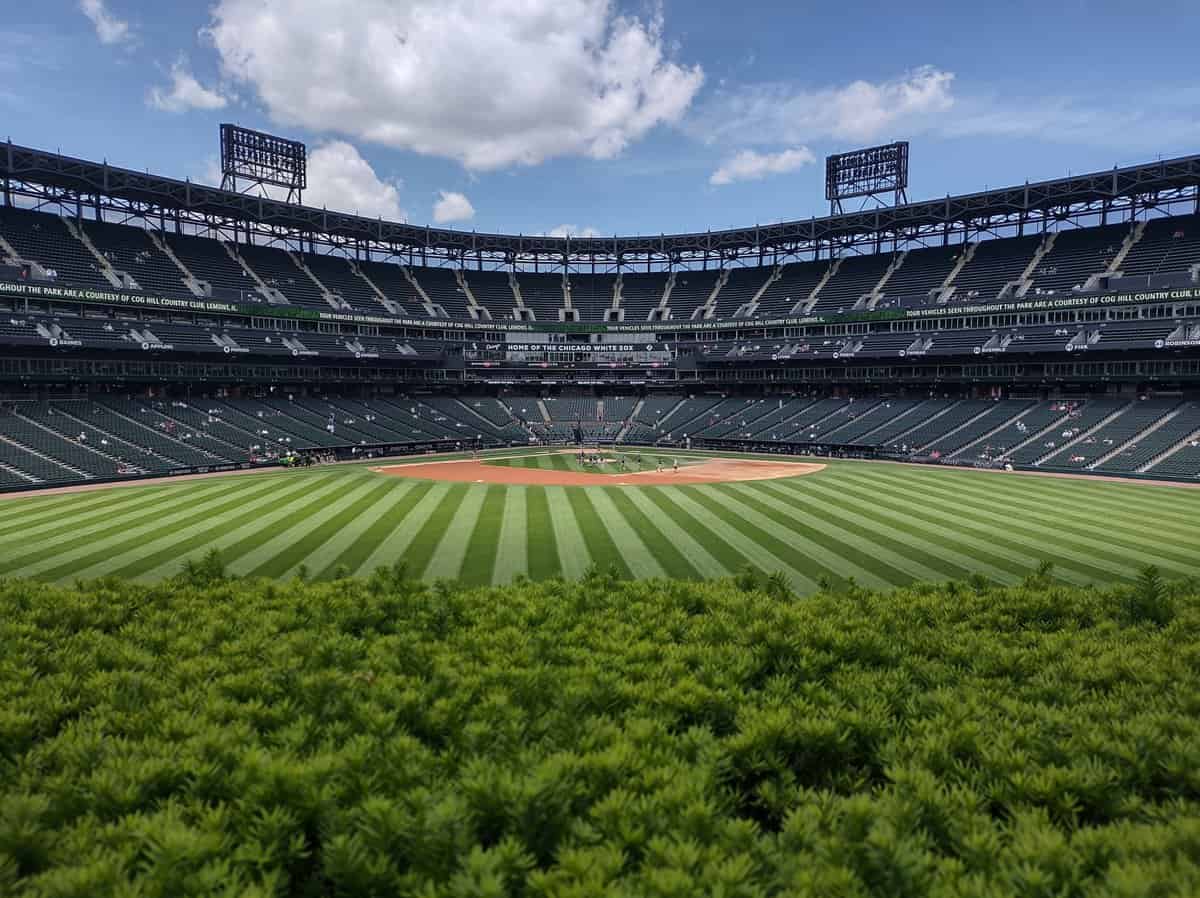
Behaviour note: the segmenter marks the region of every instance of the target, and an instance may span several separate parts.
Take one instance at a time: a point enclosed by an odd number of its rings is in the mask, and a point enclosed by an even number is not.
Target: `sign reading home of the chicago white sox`
[[[878,320],[920,319],[1033,311],[1052,311],[1115,305],[1173,302],[1200,299],[1200,288],[1182,288],[1152,291],[1098,294],[1044,296],[1026,300],[969,305],[937,306],[903,310],[869,311],[830,316],[788,317],[771,319],[603,324],[540,322],[461,321],[324,312],[306,308],[247,303],[231,303],[207,299],[166,297],[152,294],[79,287],[36,281],[0,281],[0,295],[30,299],[101,304],[262,317],[369,324],[448,331],[611,333],[678,332],[772,328]]]

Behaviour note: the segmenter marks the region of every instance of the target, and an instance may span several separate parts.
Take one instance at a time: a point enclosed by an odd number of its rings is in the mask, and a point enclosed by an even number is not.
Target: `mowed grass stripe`
[[[506,584],[519,574],[527,574],[529,570],[528,554],[527,509],[526,501],[527,489],[523,487],[510,487],[506,490],[496,557],[493,567],[492,582],[496,584]]]
[[[592,562],[592,558],[588,550],[586,541],[568,497],[568,490],[561,487],[546,487],[545,489],[563,576],[572,579],[579,578]]]
[[[347,503],[355,500],[364,487],[356,481],[348,482],[340,476],[336,481],[336,489],[324,496],[322,503],[307,503],[302,511],[289,518],[276,519],[270,527],[263,527],[260,534],[255,534],[255,541],[236,553],[227,556],[230,572],[242,576],[251,576],[262,565],[279,554],[288,550],[292,545],[321,524],[331,516],[337,514]]]
[[[381,492],[376,500],[310,553],[305,563],[313,573],[314,579],[330,580],[338,569],[337,559],[346,553],[348,549],[358,543],[372,526],[414,488],[418,481],[387,477],[380,477],[381,481],[386,482],[389,488]],[[351,570],[347,565],[346,572]]]
[[[141,578],[149,572],[164,575],[174,572],[168,569],[190,557],[199,558],[217,541],[235,529],[252,523],[282,504],[302,498],[314,488],[313,478],[304,478],[305,482],[292,484],[276,481],[269,491],[246,494],[228,513],[214,517],[206,514],[187,526],[177,529],[167,537],[144,544],[140,549],[114,556],[109,564],[102,567],[103,573],[128,578]]]
[[[1104,518],[1114,515],[1127,519],[1151,519],[1157,531],[1169,532],[1181,539],[1196,539],[1198,535],[1193,524],[1200,511],[1200,491],[1099,481],[1076,478],[1058,478],[919,468],[908,466],[890,466],[896,480],[913,483],[917,482],[944,490],[951,489],[1023,501],[1041,509],[1049,508],[1079,517]],[[876,470],[863,472],[877,477],[882,475],[876,465]]]
[[[301,564],[310,569],[319,563],[314,558],[314,554],[320,547],[362,516],[368,509],[392,490],[391,483],[373,483],[366,481],[358,488],[335,500],[320,514],[303,523],[309,528],[296,540],[295,527],[288,533],[291,537],[280,552],[258,564],[251,572],[252,577],[282,577],[294,573]],[[271,543],[263,548],[268,549]]]
[[[14,524],[0,532],[0,538],[6,546],[32,543],[80,530],[97,521],[107,523],[117,517],[157,506],[168,498],[160,491],[154,494],[137,497],[124,496],[99,505],[91,504],[82,509],[70,508],[59,508],[50,513],[32,518],[19,524]],[[215,484],[210,489],[221,488]],[[193,494],[198,490],[193,486]]]
[[[470,487],[466,484],[454,484],[445,492],[428,518],[415,534],[402,556],[414,576],[424,577],[431,558],[439,545],[448,535],[448,528],[455,514],[465,498]]]
[[[107,539],[126,528],[145,524],[147,517],[168,514],[180,507],[185,507],[213,496],[227,495],[235,490],[226,482],[158,498],[118,513],[112,512],[87,516],[81,523],[68,515],[61,515],[61,525],[43,529],[28,540],[8,538],[0,542],[0,574],[17,569],[51,553],[63,554],[66,545],[77,554],[83,554],[96,538]]]
[[[969,506],[975,519],[992,521],[1002,526],[1012,527],[1015,522],[1025,531],[1049,540],[1056,546],[1078,552],[1083,558],[1091,558],[1094,566],[1110,571],[1119,576],[1134,577],[1144,564],[1153,563],[1185,573],[1194,572],[1197,566],[1191,557],[1183,561],[1170,557],[1173,553],[1151,540],[1134,539],[1119,528],[1129,525],[1109,515],[1104,523],[1098,522],[1095,528],[1084,526],[1068,514],[1053,512],[1040,513],[1011,497],[1002,495],[985,495],[961,488],[954,492],[938,487],[922,485],[926,498],[932,495],[948,505]],[[1129,549],[1142,557],[1127,562],[1113,559],[1113,548],[1118,546]],[[1153,526],[1146,521],[1138,526]]]
[[[503,486],[492,485],[487,487],[460,566],[459,579],[471,585],[483,585],[492,583],[499,549],[502,530],[508,516],[507,496],[511,491]]]
[[[665,515],[705,549],[704,550],[721,565],[724,574],[731,574],[748,565],[761,565],[762,553],[755,551],[752,542],[749,547],[746,540],[737,540],[734,545],[734,536],[724,522],[712,519],[711,515],[697,516],[694,511],[684,505],[685,498],[679,488],[673,487],[647,488],[643,494]],[[774,564],[772,558],[767,561]],[[721,534],[729,535],[729,539]]]
[[[744,485],[788,515],[804,514],[820,522],[818,528],[831,535],[841,533],[858,546],[864,541],[876,547],[870,551],[886,552],[893,563],[909,569],[920,579],[957,579],[978,571],[1009,579],[1008,575],[1027,571],[1029,564],[1012,562],[986,552],[981,553],[979,545],[969,549],[947,532],[937,533],[920,528],[896,527],[871,503],[859,501],[837,489],[807,481],[795,483],[795,490],[789,490],[772,481]]]
[[[364,515],[362,519],[325,546],[329,549],[330,560],[318,575],[319,579],[328,580],[341,568],[353,575],[374,551],[387,534],[391,533],[433,486],[433,482],[401,481],[377,506]]]
[[[408,563],[405,554],[408,547],[443,502],[451,486],[447,483],[425,482],[420,485],[426,488],[423,494],[414,493],[413,498],[415,502],[411,508],[403,509],[402,515],[389,515],[384,524],[393,524],[380,534],[377,545],[356,570],[363,574],[382,566],[391,566],[400,561]],[[408,571],[409,576],[419,577],[421,573],[408,564]]]
[[[567,494],[571,507],[584,538],[593,562],[604,572],[615,570],[621,578],[629,579],[634,575],[623,551],[623,546],[619,547],[599,514],[591,497],[593,491],[584,489],[569,489]]]
[[[14,518],[24,518],[30,515],[48,513],[60,510],[64,507],[85,507],[109,501],[132,498],[152,492],[162,492],[171,484],[149,481],[144,484],[134,486],[102,487],[63,493],[39,492],[19,498],[7,498],[8,494],[0,494],[0,526]]]
[[[213,540],[209,545],[220,551],[222,560],[233,573],[246,573],[246,566],[238,563],[243,558],[277,537],[278,533],[297,523],[306,521],[328,506],[336,491],[344,489],[344,483],[337,474],[330,474],[328,478],[323,478],[318,486],[312,483],[305,484],[309,489],[300,491],[291,502],[284,504],[273,504],[247,519],[241,526],[232,529]]]
[[[572,467],[567,456],[563,454],[555,454],[548,456],[551,469],[559,471],[571,471]]]
[[[1140,492],[1152,491],[1162,496],[1158,503],[1139,501],[1131,497],[1126,501],[1116,498],[1108,488],[1120,489],[1125,485],[1108,482],[1092,483],[1071,479],[1014,476],[982,475],[954,478],[934,477],[932,472],[897,471],[896,481],[911,483],[920,482],[944,494],[948,490],[1040,511],[1052,510],[1080,521],[1107,521],[1114,518],[1135,523],[1140,528],[1150,521],[1156,532],[1184,541],[1199,542],[1200,536],[1193,525],[1195,516],[1200,514],[1200,507],[1193,513],[1174,514],[1180,499],[1192,491],[1163,488],[1143,488]]]
[[[641,489],[618,489],[617,494],[624,498],[660,532],[668,545],[676,551],[696,572],[699,577],[706,578],[723,577],[729,570],[716,558],[687,530],[649,497],[658,491]]]
[[[719,492],[711,487],[685,487],[683,491],[692,500],[703,507],[711,514],[726,521],[739,536],[748,538],[758,547],[783,562],[802,578],[800,584],[793,578],[793,585],[802,590],[815,589],[824,578],[835,585],[845,584],[848,576],[858,576],[858,574],[845,574],[826,563],[823,552],[807,540],[795,539],[786,541],[775,536],[766,528],[773,528],[775,522],[756,513],[730,496]],[[884,587],[890,585],[873,571],[860,566],[861,578],[865,585]],[[763,567],[764,571],[771,572],[773,568]],[[800,545],[804,545],[808,551],[801,550]]]
[[[526,508],[526,523],[528,574],[531,579],[538,580],[547,579],[561,575],[562,567],[545,487],[529,487],[525,490]]]
[[[1044,523],[1058,531],[1090,540],[1099,540],[1106,544],[1116,545],[1138,552],[1152,553],[1168,564],[1174,562],[1189,567],[1200,552],[1200,541],[1194,528],[1187,534],[1179,533],[1164,526],[1155,514],[1129,514],[1116,511],[1099,512],[1091,509],[1075,512],[1056,505],[1050,507],[1030,500],[1009,481],[1001,489],[985,492],[978,486],[957,485],[954,493],[962,498],[997,506],[997,510],[1010,511],[1022,521],[1032,520]],[[935,488],[937,495],[948,496],[945,486]],[[1191,551],[1176,547],[1193,546]]]
[[[878,566],[876,572],[882,578],[897,585],[915,580],[935,580],[958,577],[969,571],[954,554],[936,551],[924,540],[899,533],[872,520],[869,509],[860,509],[836,496],[810,492],[802,502],[791,494],[775,492],[769,488],[770,481],[730,485],[728,491],[787,529],[803,527],[806,536],[829,552],[829,563],[848,564],[854,567]]]
[[[195,547],[196,556],[215,548],[232,573],[245,570],[237,564],[240,559],[277,535],[276,525],[286,528],[293,522],[305,521],[328,503],[332,493],[344,485],[338,474],[331,473],[325,476],[314,475],[296,479],[296,488],[288,488],[285,481],[277,481],[278,494],[254,508],[239,506],[235,515],[219,522],[205,517],[197,522],[197,529],[219,523],[225,525],[205,544]],[[149,581],[175,573],[181,558],[177,555],[144,572],[138,578]],[[132,553],[126,563],[138,561],[139,553]],[[179,536],[164,541],[167,546],[179,542]]]
[[[814,495],[825,502],[812,510],[817,516],[828,515],[849,525],[887,534],[896,546],[908,546],[901,551],[924,553],[924,557],[945,555],[950,565],[956,565],[968,573],[981,572],[1005,581],[1018,580],[1040,561],[1033,555],[1005,550],[996,551],[990,542],[977,539],[952,528],[918,521],[914,517],[891,515],[886,505],[872,496],[854,494],[840,481],[834,486],[807,481],[802,482],[790,481],[776,481],[760,485],[764,491],[777,496],[786,503],[798,501],[808,503]],[[1087,579],[1079,575],[1080,583]]]
[[[59,521],[66,514],[76,518],[96,512],[135,502],[153,501],[165,491],[163,487],[119,488],[56,496],[36,497],[20,502],[0,503],[0,537],[6,537],[28,531],[48,521],[52,522]]]
[[[1102,481],[1084,478],[1060,478],[950,470],[913,470],[907,466],[895,466],[904,477],[919,474],[930,477],[940,474],[939,480],[983,488],[995,484],[997,488],[1017,492],[1027,498],[1080,512],[1109,511],[1125,514],[1138,512],[1150,515],[1190,534],[1196,515],[1200,515],[1200,491],[1181,487],[1152,486],[1134,481],[1124,482]]]
[[[478,530],[485,514],[484,506],[489,493],[494,487],[470,485],[461,504],[448,524],[446,537],[438,545],[431,557],[424,576],[429,579],[461,579],[471,560],[468,555],[471,541]],[[486,563],[486,577],[479,582],[489,582],[491,574],[491,561],[494,557],[494,547],[491,556]],[[498,520],[494,535],[498,540]]]
[[[851,478],[842,478],[831,492],[834,498],[847,500],[869,510],[872,517],[900,532],[922,537],[933,547],[946,546],[968,558],[974,558],[980,573],[988,573],[987,567],[1009,572],[1000,580],[1011,581],[1022,578],[1044,560],[1054,561],[1058,568],[1058,577],[1068,582],[1084,585],[1109,575],[1079,558],[1067,556],[1046,545],[1044,541],[1026,539],[1009,528],[1002,533],[984,521],[977,520],[963,509],[946,510],[940,506],[931,507],[923,501],[921,493],[914,493],[911,497],[900,491],[884,494],[872,487],[861,485]],[[826,489],[828,484],[805,484],[805,488]]]
[[[979,545],[995,551],[1010,550],[1019,557],[1029,559],[1031,569],[1042,561],[1051,561],[1059,567],[1059,576],[1068,581],[1080,584],[1105,581],[1115,576],[1111,570],[1097,565],[1095,556],[1063,550],[1057,543],[1023,532],[1018,520],[1006,519],[999,525],[981,515],[973,508],[956,507],[948,508],[938,503],[930,503],[927,495],[921,490],[910,491],[894,484],[886,494],[873,485],[852,485],[852,481],[840,481],[840,488],[881,509],[894,510],[893,522],[897,528],[910,528],[923,523],[944,529],[947,540],[962,542],[968,537],[977,540]],[[1124,579],[1124,575],[1118,572],[1117,577]]]
[[[717,495],[729,497],[755,513],[758,521],[771,530],[773,524],[783,529],[808,556],[817,558],[843,581],[852,576],[868,585],[873,578],[883,586],[895,586],[923,579],[938,579],[944,572],[940,564],[927,565],[922,558],[916,557],[908,545],[897,552],[891,540],[883,535],[864,528],[851,529],[826,520],[821,527],[811,523],[813,509],[782,505],[776,497],[755,488],[750,484],[720,486],[716,488]]]
[[[188,494],[175,497],[173,501],[156,507],[145,513],[141,511],[112,519],[81,531],[70,531],[38,546],[38,550],[0,565],[0,571],[11,570],[16,576],[34,576],[46,579],[57,579],[81,574],[91,565],[111,560],[125,550],[142,550],[155,533],[171,530],[171,526],[199,515],[235,507],[243,499],[241,485],[228,485],[222,489],[206,490],[202,495]],[[98,538],[90,538],[96,533],[103,534]]]
[[[628,527],[632,529],[651,557],[667,576],[684,579],[698,579],[700,574],[683,553],[655,524],[648,515],[635,505],[629,494],[630,490],[622,488],[604,489],[604,495],[615,511],[621,515]]]
[[[618,488],[580,490],[591,502],[594,512],[611,538],[617,551],[633,578],[650,578],[665,576],[666,572],[637,530],[615,505],[613,497],[622,491]]]

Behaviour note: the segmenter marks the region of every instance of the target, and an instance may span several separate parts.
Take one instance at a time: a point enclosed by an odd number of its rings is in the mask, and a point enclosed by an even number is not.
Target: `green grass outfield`
[[[737,484],[647,487],[530,487],[417,481],[373,474],[365,464],[206,479],[0,501],[0,577],[32,577],[57,581],[113,575],[141,579],[158,579],[177,573],[183,560],[217,548],[233,574],[290,577],[304,566],[311,577],[365,573],[404,558],[411,573],[426,578],[459,578],[469,583],[506,583],[518,574],[537,579],[579,575],[593,563],[628,576],[712,577],[726,575],[749,564],[768,572],[783,571],[798,592],[812,591],[823,578],[840,585],[851,577],[869,587],[963,578],[975,572],[1002,582],[1014,582],[1043,561],[1052,561],[1060,579],[1077,584],[1131,581],[1143,564],[1157,564],[1167,576],[1200,575],[1200,490],[1096,481],[1045,478],[901,465],[833,461],[825,471],[805,477]]]

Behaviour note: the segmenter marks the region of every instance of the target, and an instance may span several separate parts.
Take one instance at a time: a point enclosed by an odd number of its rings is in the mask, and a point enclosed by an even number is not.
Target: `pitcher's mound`
[[[668,470],[633,473],[609,474],[497,466],[474,460],[459,460],[379,467],[371,470],[386,475],[429,480],[520,485],[589,486],[637,486],[731,482],[777,479],[807,475],[823,470],[826,466],[819,463],[792,463],[763,460],[709,459],[674,471]]]

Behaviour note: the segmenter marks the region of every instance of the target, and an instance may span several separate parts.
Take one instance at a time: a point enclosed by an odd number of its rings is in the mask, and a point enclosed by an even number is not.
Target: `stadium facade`
[[[654,237],[568,238],[474,233],[385,222],[207,187],[7,144],[0,147],[0,396],[0,490],[266,463],[287,450],[321,449],[346,455],[575,440],[837,454],[1196,481],[1200,469],[1200,155],[972,194],[752,228]]]

